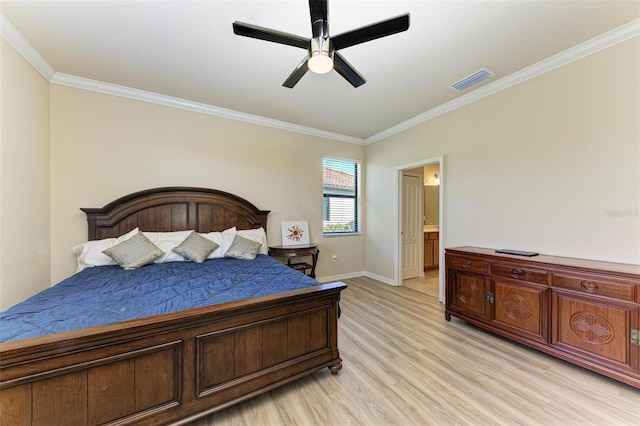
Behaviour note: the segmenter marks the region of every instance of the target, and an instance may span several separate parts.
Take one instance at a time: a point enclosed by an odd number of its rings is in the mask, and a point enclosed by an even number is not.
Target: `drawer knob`
[[[587,280],[585,280],[581,282],[581,288],[585,290],[586,291],[592,292],[597,291],[598,287],[597,283]]]
[[[524,271],[520,269],[516,268],[515,268],[511,270],[511,275],[515,278],[520,278],[524,273]]]

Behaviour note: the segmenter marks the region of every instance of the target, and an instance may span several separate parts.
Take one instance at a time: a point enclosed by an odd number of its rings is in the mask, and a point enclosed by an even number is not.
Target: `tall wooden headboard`
[[[194,230],[201,233],[220,231],[235,226],[239,229],[249,229],[263,227],[266,232],[269,210],[260,210],[247,200],[229,193],[213,189],[190,187],[164,187],[133,193],[120,198],[101,208],[80,208],[86,213],[88,222],[88,239],[93,240],[116,237],[125,233],[136,227],[148,232],[167,232],[187,230]]]

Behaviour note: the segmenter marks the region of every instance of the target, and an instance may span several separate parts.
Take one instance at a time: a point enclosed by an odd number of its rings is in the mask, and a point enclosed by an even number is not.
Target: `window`
[[[323,234],[348,234],[359,233],[359,194],[360,164],[352,161],[323,158]]]

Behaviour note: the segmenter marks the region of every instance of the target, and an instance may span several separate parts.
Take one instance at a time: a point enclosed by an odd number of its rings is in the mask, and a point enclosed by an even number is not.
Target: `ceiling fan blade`
[[[334,69],[351,84],[356,88],[364,84],[367,81],[338,53],[334,51]]]
[[[405,14],[400,16],[376,23],[334,36],[331,39],[335,50],[339,50],[345,48],[401,32],[406,31],[409,27],[409,14]]]
[[[309,6],[313,38],[321,37],[326,38],[329,36],[328,31],[328,0],[309,0]]]
[[[234,33],[237,35],[283,44],[301,48],[308,49],[310,43],[309,39],[295,35],[249,24],[236,21],[233,24]]]
[[[304,75],[308,70],[308,64],[309,56],[307,55],[294,70],[282,85],[289,88],[293,88]]]

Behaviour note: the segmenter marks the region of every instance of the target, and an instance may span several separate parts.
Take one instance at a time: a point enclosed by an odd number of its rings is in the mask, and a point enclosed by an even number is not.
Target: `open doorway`
[[[395,285],[405,285],[410,288],[428,285],[427,293],[438,297],[439,301],[444,302],[444,267],[443,263],[444,243],[444,189],[442,178],[444,171],[443,157],[440,156],[397,167],[395,169],[396,184],[395,189],[396,196],[395,223],[396,228],[395,261]],[[415,197],[415,175],[420,175],[420,193]],[[413,244],[416,239],[415,230],[419,225],[419,243],[417,247]],[[417,265],[419,272],[417,277],[413,268]]]

